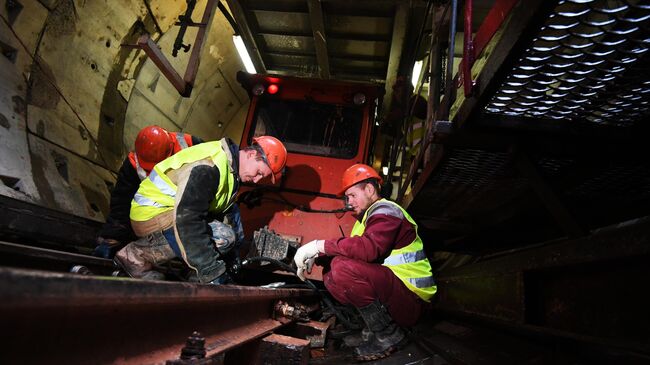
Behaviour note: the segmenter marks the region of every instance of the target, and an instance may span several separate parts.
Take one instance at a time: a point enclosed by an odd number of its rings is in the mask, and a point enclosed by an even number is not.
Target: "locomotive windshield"
[[[354,157],[358,150],[363,114],[363,110],[358,107],[316,103],[312,101],[268,99],[259,98],[254,123],[253,135],[249,137],[249,143],[253,136],[270,135],[282,140],[289,152],[348,159]]]

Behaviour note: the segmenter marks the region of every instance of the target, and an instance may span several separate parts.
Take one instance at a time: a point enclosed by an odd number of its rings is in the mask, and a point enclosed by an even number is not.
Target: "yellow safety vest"
[[[157,164],[146,179],[141,182],[140,186],[131,203],[130,219],[134,221],[146,221],[160,214],[174,209],[177,186],[168,178],[167,173],[179,169],[183,165],[210,158],[219,170],[219,186],[215,197],[210,204],[209,210],[213,212],[223,212],[232,205],[234,194],[235,178],[228,159],[228,155],[224,149],[226,148],[224,140],[204,143],[184,149]]]
[[[416,294],[425,301],[429,302],[431,298],[437,291],[437,287],[433,278],[431,267],[423,248],[423,243],[417,232],[417,225],[407,212],[400,206],[396,203],[385,199],[380,199],[371,205],[366,211],[361,222],[357,221],[353,227],[351,232],[351,236],[361,236],[365,230],[365,223],[368,217],[368,212],[371,212],[376,205],[381,204],[390,204],[400,209],[409,222],[413,225],[416,232],[416,238],[408,245],[399,249],[392,250],[389,256],[384,260],[383,265],[389,268],[406,286],[410,290]]]

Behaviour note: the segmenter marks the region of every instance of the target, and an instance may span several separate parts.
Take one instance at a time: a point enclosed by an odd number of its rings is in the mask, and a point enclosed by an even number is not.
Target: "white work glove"
[[[311,273],[312,267],[316,258],[319,253],[324,253],[324,240],[313,240],[300,247],[297,251],[294,257],[294,261],[297,267],[297,275],[301,280],[305,281],[304,271],[307,271],[307,273]]]

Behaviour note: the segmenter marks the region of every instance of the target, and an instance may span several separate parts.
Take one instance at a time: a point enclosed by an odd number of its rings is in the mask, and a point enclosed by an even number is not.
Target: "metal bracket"
[[[205,34],[215,9],[219,5],[219,0],[208,0],[200,23],[195,23],[191,20],[191,16],[196,0],[188,0],[188,8],[185,15],[180,17],[180,26],[179,33],[174,44],[172,55],[176,58],[179,48],[188,53],[191,46],[183,44],[183,37],[187,26],[195,26],[199,28],[185,73],[184,78],[176,71],[160,49],[151,38],[149,34],[145,34],[140,37],[135,45],[122,45],[122,47],[142,49],[160,70],[164,76],[168,79],[181,96],[186,97],[190,96],[194,85],[200,61],[200,54],[205,38]]]

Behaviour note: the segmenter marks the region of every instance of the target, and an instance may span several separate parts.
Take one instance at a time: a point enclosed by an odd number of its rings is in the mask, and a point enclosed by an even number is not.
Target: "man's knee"
[[[354,281],[358,282],[362,281],[366,281],[363,268],[362,266],[367,263],[356,260],[340,256],[335,256],[330,263],[330,270],[329,274],[332,281],[342,284]]]

